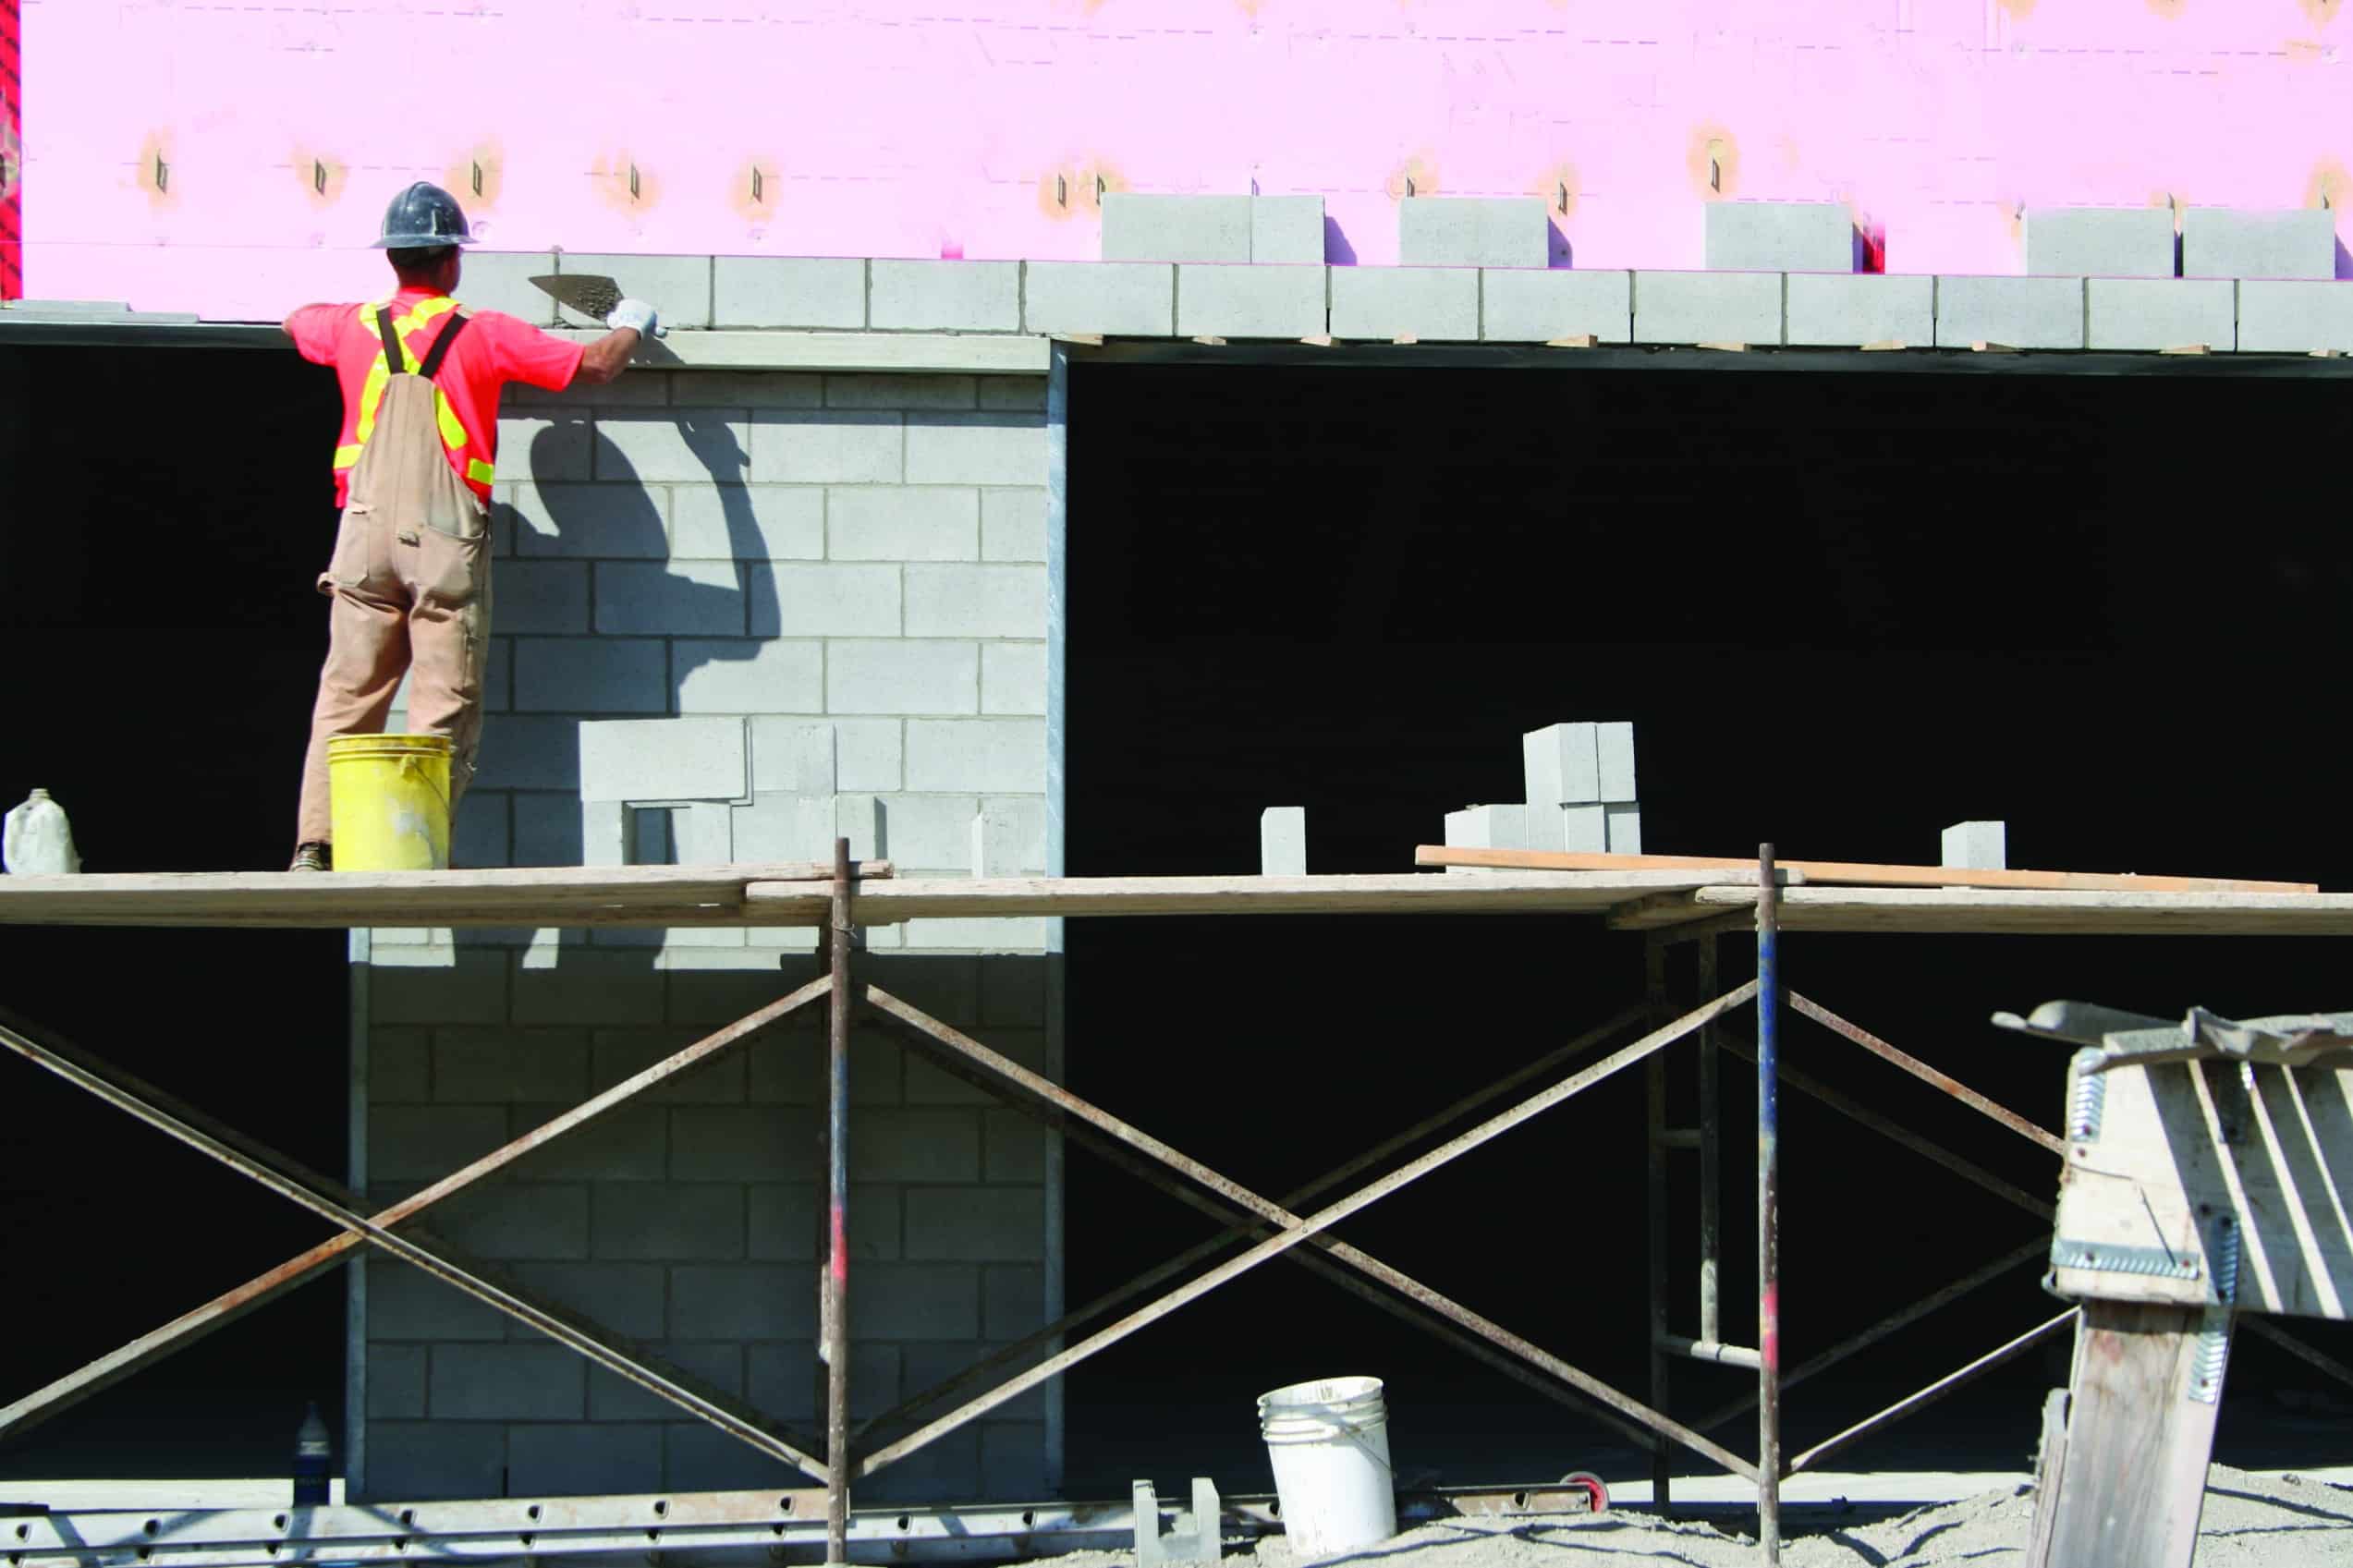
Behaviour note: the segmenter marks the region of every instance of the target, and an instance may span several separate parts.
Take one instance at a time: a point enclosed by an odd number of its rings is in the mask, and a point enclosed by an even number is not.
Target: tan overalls
[[[446,735],[452,742],[451,817],[472,776],[480,733],[491,597],[487,508],[455,469],[444,448],[433,378],[468,318],[455,310],[421,362],[396,334],[389,308],[377,312],[388,377],[350,480],[333,558],[316,586],[331,597],[329,652],[323,669],[301,788],[297,844],[332,842],[326,743],[331,737],[382,732],[405,670],[412,675],[407,717],[409,732]]]

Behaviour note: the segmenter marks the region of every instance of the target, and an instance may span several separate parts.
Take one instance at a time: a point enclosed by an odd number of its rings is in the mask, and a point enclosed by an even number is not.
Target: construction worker
[[[472,242],[466,217],[448,192],[420,181],[393,199],[373,248],[386,249],[399,286],[389,298],[366,304],[314,304],[293,310],[282,325],[307,360],[335,368],[343,392],[344,424],[333,464],[341,519],[332,560],[316,587],[330,598],[329,638],[302,778],[293,870],[332,869],[327,740],[382,731],[405,671],[410,675],[409,730],[451,739],[450,808],[453,816],[475,767],[490,610],[488,517],[501,388],[513,381],[553,391],[616,380],[657,319],[652,306],[624,298],[605,320],[610,334],[585,347],[495,311],[469,311],[452,298],[460,281],[460,246]]]

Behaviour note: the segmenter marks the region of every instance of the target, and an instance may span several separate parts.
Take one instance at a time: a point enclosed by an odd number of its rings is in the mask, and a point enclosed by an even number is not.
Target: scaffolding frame
[[[1745,897],[1753,912],[1708,909],[1645,935],[1645,1000],[1277,1200],[1262,1195],[858,976],[860,869],[840,839],[820,895],[791,891],[789,878],[736,882],[736,918],[766,925],[787,900],[823,907],[824,973],[380,1211],[328,1178],[32,1026],[0,1015],[0,1046],[336,1225],[338,1234],[0,1410],[0,1437],[30,1427],[372,1246],[421,1269],[823,1486],[825,1562],[849,1561],[851,1486],[1272,1259],[1286,1257],[1652,1450],[1656,1509],[1671,1507],[1670,1457],[1679,1447],[1755,1484],[1764,1558],[1779,1562],[1780,1483],[2075,1325],[2075,1309],[2058,1313],[1794,1458],[1782,1453],[1782,1392],[2046,1251],[2050,1204],[1778,1062],[1784,1011],[1809,1018],[2056,1156],[2066,1148],[2055,1136],[1805,997],[1783,992],[1778,961],[1784,875],[1762,845],[1752,885],[1676,894],[1702,906],[1711,892]],[[414,1222],[433,1205],[823,997],[826,1003],[825,1245],[821,1251],[819,1353],[826,1367],[823,1438],[800,1433],[460,1253]],[[930,1060],[1116,1166],[1224,1222],[1228,1229],[856,1428],[849,1419],[848,1039],[860,1013],[879,1020]],[[1329,1232],[1344,1220],[1640,1063],[1646,1072],[1651,1400],[1640,1401]],[[1785,1371],[1779,1347],[1779,1090],[1785,1084],[2045,1221],[2044,1233]],[[1751,1059],[1757,1076],[1757,1344],[1744,1347],[1724,1338],[1721,1057]],[[1667,1155],[1696,1151],[1701,1170],[1698,1335],[1671,1333]],[[1679,1358],[1754,1369],[1755,1393],[1685,1424],[1668,1413],[1671,1367]],[[1666,1049],[1689,1039],[1698,1044],[1698,1125],[1666,1125]],[[1756,978],[1719,991],[1717,939],[1753,930]],[[1667,983],[1668,952],[1696,943],[1697,998],[1674,999]],[[1752,1461],[1706,1434],[1754,1410],[1759,1455]],[[2247,1325],[2348,1385],[2353,1372],[2257,1319]],[[1480,1112],[1482,1119],[1334,1199],[1326,1195]],[[1475,907],[1484,877],[1412,879]],[[1425,898],[1368,893],[1346,909],[1427,909]],[[1722,1021],[1749,1004],[1758,1009],[1754,1047],[1731,1036]],[[103,1550],[63,1542],[28,1557],[114,1562]],[[1570,1061],[1642,1024],[1639,1037],[1557,1077]],[[1079,1326],[1156,1292],[1104,1327],[1067,1343]],[[696,919],[726,919],[724,898],[696,906]],[[1171,1284],[1237,1243],[1240,1252]],[[333,1545],[294,1555],[335,1562]],[[611,910],[574,918],[624,924]]]

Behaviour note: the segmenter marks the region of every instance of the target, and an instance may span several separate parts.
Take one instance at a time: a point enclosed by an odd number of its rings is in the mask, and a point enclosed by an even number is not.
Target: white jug
[[[66,814],[44,789],[35,788],[28,800],[6,813],[5,831],[0,833],[0,862],[9,873],[18,875],[58,875],[78,873],[81,867]]]

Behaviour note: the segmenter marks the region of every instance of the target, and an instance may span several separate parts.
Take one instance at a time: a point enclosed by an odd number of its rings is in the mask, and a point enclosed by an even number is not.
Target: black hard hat
[[[374,249],[429,249],[472,243],[466,217],[453,196],[431,182],[418,181],[400,192],[387,207],[380,237],[372,244]]]

